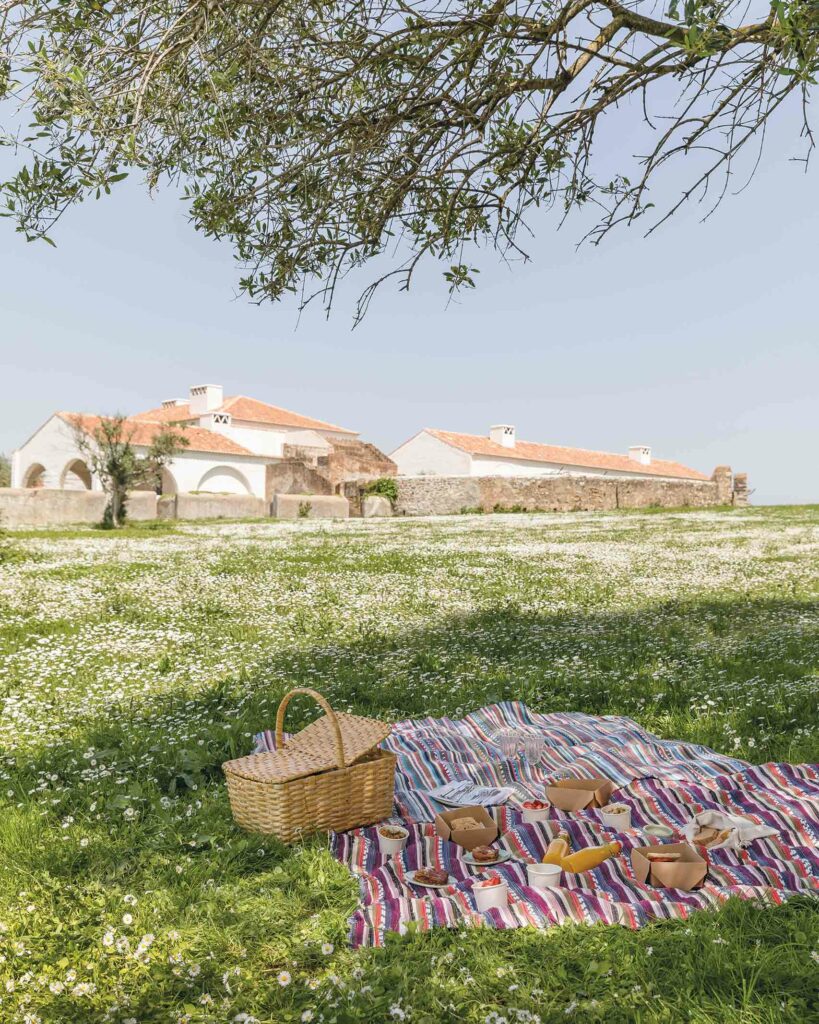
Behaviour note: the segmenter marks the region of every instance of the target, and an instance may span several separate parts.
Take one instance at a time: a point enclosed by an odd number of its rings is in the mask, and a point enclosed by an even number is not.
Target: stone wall
[[[269,515],[270,505],[265,500],[251,495],[229,494],[183,493],[165,496],[160,499],[160,518],[181,519],[179,520],[260,518]]]
[[[718,467],[710,481],[673,480],[560,475],[549,477],[398,477],[398,499],[394,514],[412,516],[457,514],[468,510],[573,511],[682,507],[747,506],[749,493],[746,473],[733,475],[729,467]],[[328,478],[320,475],[318,483],[309,476],[314,471],[299,462],[268,478],[270,485],[282,481],[295,490],[301,478],[324,487],[324,492],[290,490],[273,492],[270,501],[249,495],[180,493],[159,498],[152,491],[133,491],[128,498],[129,520],[178,519],[260,518],[272,514],[280,518],[299,518],[299,505],[310,504],[308,518],[345,518],[349,515],[362,515],[362,485],[354,480],[340,485],[341,494],[330,494]],[[102,519],[107,497],[100,491],[0,488],[0,524],[11,527],[99,523]],[[374,514],[387,514],[384,508]]]
[[[278,519],[300,519],[347,518],[349,514],[349,504],[345,497],[337,495],[289,494],[275,494],[271,513]]]
[[[51,526],[79,524],[95,524],[101,522],[107,501],[106,495],[101,491],[34,488],[0,488],[0,523],[6,527]],[[133,521],[154,520],[157,516],[157,495],[152,491],[136,491],[129,495],[127,508],[128,518]]]
[[[396,515],[410,515],[415,516],[456,514],[468,509],[478,509],[481,505],[481,494],[480,477],[455,477],[429,476],[427,477],[399,477],[397,481],[398,487],[398,497],[395,508]]]
[[[266,499],[268,503],[272,502],[275,494],[279,493],[292,494],[333,494],[333,485],[325,474],[314,468],[301,458],[294,457],[282,459],[266,466]]]
[[[317,464],[318,471],[327,477],[333,492],[341,490],[344,483],[350,481],[359,481],[363,482],[397,475],[397,465],[375,446],[370,443],[359,440],[345,440],[333,439],[332,450],[329,454],[319,457]]]
[[[745,474],[733,475],[729,467],[718,467],[711,480],[669,480],[646,478],[631,479],[595,476],[565,475],[546,477],[402,477],[398,479],[398,499],[395,514],[415,516],[457,513],[470,510],[490,512],[494,509],[529,511],[579,511],[650,508],[703,507],[747,504],[747,478]]]
[[[381,494],[371,494],[363,496],[361,500],[361,516],[364,518],[391,517],[394,513],[390,499]]]

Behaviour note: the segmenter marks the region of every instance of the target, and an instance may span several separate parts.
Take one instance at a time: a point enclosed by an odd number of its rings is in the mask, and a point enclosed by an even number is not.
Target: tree
[[[0,453],[0,487],[11,487],[11,464],[9,459],[4,453]]]
[[[135,427],[121,413],[111,417],[96,417],[74,416],[71,420],[75,443],[94,476],[98,478],[109,499],[103,519],[104,524],[116,528],[122,525],[126,517],[128,491],[146,484],[160,492],[162,468],[171,462],[175,454],[189,443],[183,432],[172,427],[162,427],[155,432],[144,455],[138,454],[133,442]]]
[[[5,90],[30,115],[31,132],[8,131],[20,159],[19,171],[2,186],[8,214],[27,238],[45,237],[68,206],[99,195],[137,168],[153,189],[162,179],[180,185],[195,226],[209,236],[232,239],[243,274],[240,285],[253,300],[277,299],[290,291],[331,304],[337,281],[349,271],[375,260],[375,278],[360,297],[359,316],[379,283],[394,274],[405,288],[424,257],[442,260],[451,289],[474,285],[471,249],[483,242],[507,258],[525,257],[520,238],[540,207],[556,207],[562,216],[581,206],[599,212],[590,236],[596,242],[615,224],[642,219],[653,206],[648,188],[671,158],[689,157],[691,185],[660,214],[660,222],[691,197],[721,199],[740,166],[738,158],[791,96],[806,109],[819,61],[819,5],[813,0],[669,0],[660,8],[651,0],[227,0],[166,0],[135,4],[81,0],[71,4],[0,0],[0,52],[6,51]],[[636,163],[621,154],[613,170],[595,149],[598,128],[615,121],[622,109],[643,111],[644,147]],[[806,158],[814,142],[805,121]]]

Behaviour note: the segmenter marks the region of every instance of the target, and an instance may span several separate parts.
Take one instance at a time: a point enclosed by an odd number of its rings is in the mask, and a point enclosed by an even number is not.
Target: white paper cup
[[[673,837],[674,833],[673,829],[663,824],[650,824],[643,827],[642,831],[649,836],[660,839],[664,839]]]
[[[600,811],[602,823],[607,827],[619,830],[623,830],[631,827],[631,808],[621,804],[626,809],[618,813],[609,812],[608,808],[604,808]]]
[[[399,829],[403,832],[403,837],[394,839],[382,836],[379,827],[378,834],[378,839],[380,851],[384,856],[394,856],[400,852],[405,846],[409,834],[407,830],[399,826],[387,826],[387,827]]]
[[[560,885],[562,869],[559,865],[542,863],[532,863],[527,865],[527,875],[530,887],[539,889],[543,889]]]
[[[502,909],[508,906],[508,885],[504,882],[500,882],[502,884],[488,887],[477,885],[472,889],[476,900],[477,908],[480,912],[484,912],[492,908]]]
[[[547,807],[540,809],[533,809],[521,808],[522,814],[522,818],[525,823],[531,823],[542,822],[548,820],[549,810],[551,810]]]

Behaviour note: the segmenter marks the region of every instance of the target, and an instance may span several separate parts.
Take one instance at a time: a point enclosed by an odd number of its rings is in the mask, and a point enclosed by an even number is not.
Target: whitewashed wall
[[[285,426],[271,426],[232,419],[229,425],[217,423],[212,413],[199,419],[199,425],[227,437],[256,454],[272,457],[281,457],[283,453],[283,445],[288,444],[331,450],[327,438],[342,438],[354,436],[328,431],[317,431]]]
[[[471,474],[471,457],[466,453],[452,447],[425,431],[422,431],[391,453],[390,458],[397,464],[399,476],[411,476],[434,475],[459,476]]]
[[[55,414],[23,445],[18,449],[13,460],[12,487],[23,487],[31,467],[38,463],[46,469],[40,486],[51,489],[60,489],[64,486],[66,469],[71,462],[82,457],[74,441],[72,426]],[[101,490],[98,480],[93,480],[93,490]],[[75,489],[73,480],[70,480],[71,489]]]
[[[186,451],[171,462],[167,468],[178,492],[201,491],[215,493],[250,494],[264,499],[266,464],[250,457]]]
[[[511,457],[503,458],[477,455],[471,457],[471,476],[537,477],[569,474],[616,479],[639,479],[674,480],[679,478],[642,473],[637,462],[633,472],[609,470],[555,463],[545,463]]]
[[[174,489],[178,491],[206,491],[216,493],[251,494],[264,499],[266,467],[265,460],[242,456],[185,451],[172,461],[168,468]],[[12,487],[24,487],[30,467],[37,464],[46,468],[40,485],[49,489],[78,489],[81,485],[76,477],[66,474],[66,468],[81,455],[75,444],[71,426],[55,414],[14,454],[12,462],[13,477]],[[93,490],[100,490],[99,480],[92,479]]]

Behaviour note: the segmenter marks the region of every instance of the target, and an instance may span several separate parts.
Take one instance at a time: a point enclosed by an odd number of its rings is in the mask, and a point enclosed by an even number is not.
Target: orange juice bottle
[[[620,853],[623,845],[617,841],[595,847],[584,848],[564,857],[561,862],[561,866],[564,871],[575,872],[580,872],[594,868],[609,858]]]
[[[567,832],[561,831],[556,838],[551,841],[543,858],[542,862],[556,865],[560,865],[564,859],[571,853],[570,838]]]

